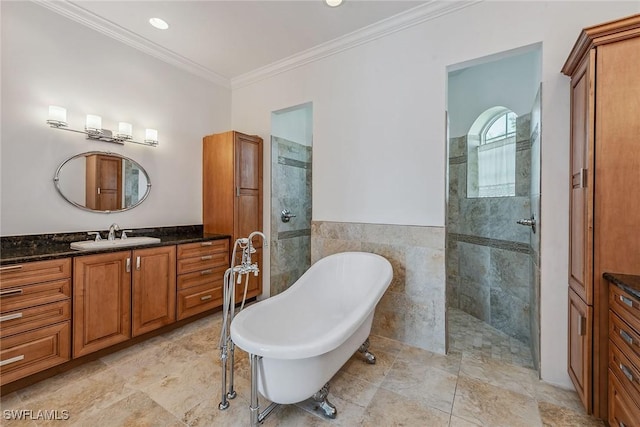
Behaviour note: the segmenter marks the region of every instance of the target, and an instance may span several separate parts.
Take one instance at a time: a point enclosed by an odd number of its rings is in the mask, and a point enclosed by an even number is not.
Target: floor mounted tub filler
[[[337,409],[326,400],[329,381],[356,351],[360,351],[369,363],[375,363],[375,358],[368,350],[370,332],[375,308],[391,282],[393,274],[389,261],[379,255],[361,252],[345,252],[328,256],[313,264],[292,286],[282,293],[248,307],[237,314],[230,323],[231,346],[236,345],[250,354],[251,378],[251,391],[250,414],[252,427],[262,422],[278,404],[290,404],[313,398],[328,417],[335,418]],[[261,413],[258,399],[258,392],[272,403]]]

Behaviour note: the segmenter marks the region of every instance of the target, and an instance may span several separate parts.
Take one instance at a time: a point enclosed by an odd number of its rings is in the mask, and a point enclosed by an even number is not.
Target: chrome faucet
[[[109,241],[114,241],[115,239],[115,233],[116,231],[120,231],[120,227],[115,223],[114,223],[109,227],[108,240]]]

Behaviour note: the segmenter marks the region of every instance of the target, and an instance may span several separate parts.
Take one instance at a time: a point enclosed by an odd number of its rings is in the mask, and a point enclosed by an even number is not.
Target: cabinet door
[[[594,97],[593,91],[594,51],[587,56],[574,75],[571,82],[571,162],[569,242],[570,246],[569,267],[569,286],[588,304],[593,305],[592,257],[593,239],[592,235],[593,209],[593,131]]]
[[[568,363],[568,372],[579,396],[587,412],[591,414],[592,408],[592,384],[591,373],[592,351],[592,307],[588,306],[572,289],[569,289],[569,317],[568,321],[569,329]]]
[[[74,257],[73,321],[73,357],[76,358],[129,339],[131,335],[130,315],[131,307],[131,276],[129,271],[130,251]]]
[[[175,246],[165,246],[156,248],[142,249],[133,251],[133,285],[132,336],[137,336],[175,322],[176,316],[176,251]]]
[[[236,217],[234,231],[234,238],[246,237],[254,231],[263,231],[262,220],[263,187],[262,174],[263,148],[262,138],[236,133],[235,149],[236,155],[236,183],[237,187],[236,208]],[[262,274],[257,277],[253,276],[249,277],[248,297],[259,295],[262,289],[261,285]],[[258,252],[252,256],[254,262],[258,262],[259,266],[262,266],[262,252],[260,248],[263,244],[261,237],[256,237],[253,242]],[[242,293],[238,291],[240,298]]]

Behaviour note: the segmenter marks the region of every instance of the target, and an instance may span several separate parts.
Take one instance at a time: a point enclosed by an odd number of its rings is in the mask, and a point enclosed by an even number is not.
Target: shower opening
[[[276,295],[287,289],[310,267],[311,261],[312,171],[312,123],[313,115],[312,102],[277,111],[272,113],[271,152],[271,209],[270,222],[271,236],[270,257],[271,261],[270,288],[270,296]]]
[[[448,129],[448,173],[446,246],[448,350],[470,351],[518,365],[539,369],[539,304],[540,226],[535,232],[529,224],[532,217],[540,223],[540,141],[541,45],[535,45],[449,67],[447,93]]]

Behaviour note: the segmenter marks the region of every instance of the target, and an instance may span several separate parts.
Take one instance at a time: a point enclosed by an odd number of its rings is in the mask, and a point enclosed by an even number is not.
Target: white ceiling
[[[434,1],[380,0],[346,0],[338,8],[331,8],[321,0],[278,1],[274,0],[252,1],[177,0],[167,1],[37,1],[42,5],[111,36],[160,57],[166,57],[199,70],[201,75],[213,75],[220,80],[228,81],[250,72],[344,37],[392,17]],[[147,21],[152,17],[159,17],[168,22],[171,28],[163,31],[152,27]]]

